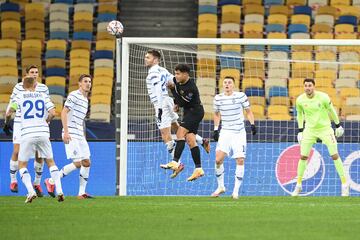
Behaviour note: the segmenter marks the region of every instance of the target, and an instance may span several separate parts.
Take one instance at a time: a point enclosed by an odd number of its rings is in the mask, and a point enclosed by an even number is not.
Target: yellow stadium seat
[[[353,33],[354,31],[354,26],[350,24],[339,24],[335,25],[335,30],[334,28],[335,34],[342,33]]]
[[[76,50],[71,50],[70,53],[70,62],[71,60],[72,59],[76,59],[80,58],[90,60],[90,51],[83,49],[74,49]]]
[[[331,86],[327,87],[317,87],[316,90],[327,93],[330,97],[331,98],[335,96],[337,96],[336,89]]]
[[[251,109],[254,115],[255,119],[260,119],[258,120],[265,119],[265,114],[264,116],[265,109],[263,105],[259,105],[253,104],[255,105],[251,105]]]
[[[94,60],[94,68],[101,67],[115,68],[114,67],[114,61],[111,59],[98,59]]]
[[[266,106],[266,101],[265,97],[257,96],[249,96],[248,98],[248,102],[249,101],[251,106],[256,105],[260,105],[264,107]]]
[[[79,21],[86,21],[93,22],[93,14],[89,12],[75,12],[74,15],[74,24]]]
[[[295,14],[297,15],[292,15],[291,18],[291,24],[303,24],[307,26],[307,28],[310,28],[311,20],[310,16],[302,14]]]
[[[92,85],[95,86],[103,85],[112,87],[113,85],[113,78],[101,76],[102,77],[94,77],[93,82],[92,80]]]
[[[25,32],[30,32],[28,31],[36,30],[45,31],[45,26],[43,21],[35,20],[30,20],[25,23]]]
[[[244,17],[245,16],[248,14],[257,14],[264,15],[265,13],[265,11],[264,6],[257,4],[247,4],[243,6]]]
[[[290,79],[289,80],[289,84],[288,82],[289,89],[295,87],[303,87],[304,85],[304,78],[292,78]]]
[[[330,0],[330,4],[331,6],[340,5],[350,5],[350,0]]]
[[[208,22],[212,22],[217,24],[217,15],[215,14],[205,13],[207,14],[199,14],[198,17],[198,23]]]
[[[341,98],[346,99],[348,97],[360,97],[360,89],[356,88],[342,88],[341,90],[340,88],[340,93],[339,93]]]
[[[229,4],[230,5],[226,5],[222,6],[222,17],[221,22],[224,23],[239,23],[240,25],[241,15],[241,8],[239,5],[235,5]]]
[[[2,21],[1,24],[1,28],[2,38],[5,39],[9,39],[20,40],[21,37],[20,22],[11,20],[6,20],[8,21]]]
[[[20,14],[19,12],[7,11],[5,12],[1,12],[1,21],[13,20],[16,21],[20,22]]]
[[[313,38],[314,39],[332,39],[334,38],[334,34],[332,33],[328,33],[316,32],[318,33],[314,33]]]
[[[286,33],[275,32],[271,32],[267,34],[267,38],[270,39],[285,39],[287,38]]]
[[[45,81],[45,84],[49,86],[53,85],[54,86],[61,86],[65,87],[66,85],[66,79],[63,77],[51,76],[53,77],[47,77]]]
[[[48,68],[53,67],[60,68],[64,68],[64,69],[66,68],[66,64],[65,59],[54,58],[50,58],[46,60],[46,67]]]
[[[25,22],[26,22],[30,20],[40,20],[44,21],[44,13],[45,15],[44,5],[41,3],[27,3],[25,6]]]
[[[288,114],[268,114],[268,118],[271,120],[278,121],[289,121],[293,118]]]
[[[264,56],[264,52],[262,51],[246,51],[244,54],[244,68],[247,69],[253,68],[260,69],[262,69],[261,70],[265,68]]]
[[[91,98],[91,103],[94,104],[106,104],[110,105],[111,103],[111,95],[106,95],[101,94],[97,95],[92,95]]]
[[[360,115],[360,106],[342,106],[341,111],[341,115],[347,117],[345,116],[354,115]]]
[[[299,51],[301,52],[292,52],[291,58],[293,59],[291,60],[303,60],[308,61],[312,60],[312,53],[310,52],[305,52]]]
[[[332,89],[334,81],[334,80],[327,78],[316,78],[314,79],[316,87],[331,87]]]
[[[263,30],[263,25],[258,23],[248,23],[243,25],[243,30],[244,34],[246,32],[261,32],[262,34]]]
[[[288,16],[290,16],[292,13],[292,9],[285,5],[271,5],[269,11],[269,13],[270,15],[275,14],[282,14]]]
[[[101,86],[97,86],[92,88],[92,94],[95,95],[101,94],[106,95],[110,95],[111,97],[112,93],[112,87],[106,86],[107,85],[103,85]]]
[[[86,40],[73,40],[71,44],[71,48],[72,50],[79,49],[83,49],[89,51],[91,50],[91,42]]]
[[[84,31],[87,32],[92,32],[93,30],[93,22],[91,21],[76,21],[78,22],[74,22],[74,31],[76,32],[80,32]]]
[[[47,41],[47,50],[60,50],[65,52],[66,50],[66,41],[64,40],[51,40]]]
[[[315,71],[315,78],[326,78],[330,79],[334,81],[335,80],[337,76],[337,72],[333,70],[319,70]]]
[[[118,9],[117,8],[117,4],[99,4],[98,7],[98,13],[117,13]]]
[[[320,23],[318,24],[313,24],[311,27],[311,32],[314,33],[320,32],[323,33],[331,33],[332,31],[332,27],[329,27],[331,26],[324,24]]]
[[[15,85],[5,84],[0,84],[0,94],[11,94]]]
[[[198,37],[211,38],[216,38],[217,32],[217,24],[216,24],[212,22],[203,22],[198,24]]]
[[[114,40],[115,38],[115,36],[111,35],[107,32],[106,31],[104,32],[97,32],[96,39],[97,41],[102,40]]]
[[[11,39],[0,39],[0,49],[5,48],[7,48],[17,50],[17,42],[15,40]]]
[[[304,0],[287,0],[286,3],[286,5],[293,6],[301,6],[306,5],[306,2],[308,1]]]
[[[94,121],[109,122],[110,122],[110,110],[108,113],[100,112],[90,112],[90,119]]]
[[[327,6],[327,5],[325,6],[321,6],[318,8],[317,15],[330,15],[334,17],[337,17],[337,10],[338,12],[337,8],[336,8],[332,6]]]
[[[89,60],[85,59],[72,59],[70,62],[70,68],[82,67],[85,68],[90,68],[90,64]]]
[[[1,57],[0,60],[0,67],[17,67],[17,59],[12,57]]]
[[[243,0],[242,3],[244,5],[251,4],[262,5],[262,0]]]
[[[114,73],[113,69],[107,68],[103,68],[104,67],[100,68],[95,68],[94,71],[94,77],[98,77],[103,76],[112,78],[114,77]]]
[[[281,14],[270,14],[268,17],[268,24],[280,24],[284,26],[287,26],[287,20],[288,22],[287,15]]]
[[[85,74],[89,74],[89,68],[83,67],[73,67],[75,68],[70,68],[70,77],[73,77],[78,78],[80,75]]]
[[[115,41],[113,40],[98,40],[100,41],[96,41],[96,50],[107,50],[114,51],[115,49]]]
[[[290,98],[288,97],[282,97],[278,96],[276,97],[271,97],[270,100],[270,105],[281,105],[290,106]]]
[[[8,104],[9,103],[10,95],[11,94],[0,94],[0,103],[4,103]]]
[[[39,74],[41,74],[41,71],[42,61],[40,57],[26,57],[21,59],[21,65],[23,69],[23,73],[24,72],[26,67],[31,65],[35,65],[39,67]]]
[[[242,81],[241,86],[242,84],[242,90],[244,91],[246,88],[255,87],[259,88],[263,88],[263,80],[259,78],[243,78]]]
[[[358,18],[360,17],[359,10],[358,6],[349,6],[343,5],[340,5],[336,6],[336,7],[339,13],[338,15],[341,16],[348,15],[352,16],[356,16]]]

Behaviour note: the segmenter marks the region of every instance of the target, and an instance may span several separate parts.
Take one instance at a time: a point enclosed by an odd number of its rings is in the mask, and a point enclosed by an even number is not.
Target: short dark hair
[[[175,71],[179,71],[183,73],[185,72],[189,74],[190,74],[190,67],[186,64],[177,64],[175,67]]]
[[[315,83],[314,79],[306,78],[305,78],[303,82],[304,85],[306,82],[311,82],[315,87]]]
[[[231,76],[225,76],[224,79],[232,79],[233,82],[235,82],[235,78]]]
[[[26,67],[26,73],[29,73],[30,70],[34,68],[38,69],[38,66],[33,64]]]
[[[161,59],[161,55],[159,51],[155,49],[151,49],[147,51],[147,53],[152,55],[160,60]]]
[[[84,79],[82,78],[86,78],[86,77],[91,79],[92,81],[92,79],[91,75],[87,74],[82,74],[81,76],[80,74],[79,81],[80,82]]]
[[[24,83],[25,87],[33,86],[34,84],[35,79],[34,78],[29,76],[25,76],[23,80],[23,85]]]

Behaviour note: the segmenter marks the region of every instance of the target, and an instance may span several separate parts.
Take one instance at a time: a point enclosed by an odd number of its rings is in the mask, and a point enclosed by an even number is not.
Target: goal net
[[[208,155],[200,146],[202,165],[206,175],[193,182],[186,182],[186,178],[190,176],[194,168],[189,148],[185,147],[181,160],[185,165],[185,170],[175,179],[170,178],[171,172],[160,169],[159,165],[171,160],[156,124],[154,108],[150,102],[146,86],[146,78],[148,71],[144,64],[144,55],[148,49],[157,49],[162,53],[161,65],[173,73],[176,64],[185,63],[191,67],[191,77],[195,78],[205,110],[205,116],[199,128],[199,135],[205,138],[211,138],[213,127],[213,96],[222,91],[222,81],[226,75],[234,77],[236,90],[245,92],[249,99],[258,131],[255,136],[251,136],[249,121],[246,122],[247,138],[247,155],[245,161],[245,175],[240,191],[240,195],[248,196],[287,195],[292,192],[296,183],[297,163],[300,157],[300,149],[296,139],[297,133],[296,112],[294,106],[296,97],[303,93],[303,79],[308,78],[315,79],[316,90],[325,92],[329,95],[339,114],[345,130],[344,136],[338,139],[339,153],[345,165],[345,170],[351,185],[351,195],[359,195],[360,189],[360,136],[360,95],[359,91],[360,51],[360,43],[356,40],[334,40],[254,39],[160,39],[122,38],[121,93],[121,124],[119,176],[120,180],[120,195],[210,195],[217,187],[215,172],[215,154],[216,142],[211,142],[211,151]],[[341,183],[325,145],[319,142],[313,146],[303,180],[303,195],[328,196],[340,195]],[[234,185],[235,159],[226,158],[224,164],[226,194],[231,194]]]

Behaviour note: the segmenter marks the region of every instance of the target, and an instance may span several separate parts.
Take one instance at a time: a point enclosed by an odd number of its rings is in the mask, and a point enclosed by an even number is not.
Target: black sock
[[[196,168],[201,168],[201,162],[200,155],[200,151],[198,146],[191,148],[191,154]]]
[[[174,155],[174,161],[178,162],[184,149],[185,145],[185,140],[177,140],[176,143]]]

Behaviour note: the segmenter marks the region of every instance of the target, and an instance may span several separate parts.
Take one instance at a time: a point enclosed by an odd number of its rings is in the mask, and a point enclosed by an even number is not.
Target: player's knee
[[[86,167],[90,167],[91,163],[89,159],[85,159],[87,160],[82,160],[81,162],[82,166]]]
[[[302,154],[301,159],[302,160],[307,160],[309,158],[307,156],[303,156]]]
[[[81,162],[73,162],[73,164],[74,164],[76,168],[80,168],[81,166]]]
[[[215,163],[216,161],[216,165],[221,165],[223,163],[223,159],[219,158],[216,158]]]
[[[337,153],[331,156],[333,160],[337,160],[339,157],[339,155]]]

